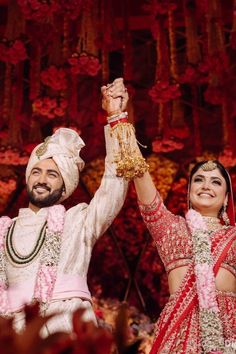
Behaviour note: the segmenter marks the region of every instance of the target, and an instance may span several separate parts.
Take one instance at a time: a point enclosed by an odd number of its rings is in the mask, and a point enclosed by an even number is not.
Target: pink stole
[[[55,285],[53,291],[51,302],[58,300],[63,300],[73,298],[80,298],[85,299],[92,302],[90,293],[88,289],[87,282],[86,278],[84,278],[78,275],[62,274],[58,274]],[[30,279],[29,279],[23,283],[16,284],[8,288],[7,293],[9,305],[9,311],[13,312],[21,310],[25,304],[28,304],[32,302],[32,295],[34,292],[35,281]]]

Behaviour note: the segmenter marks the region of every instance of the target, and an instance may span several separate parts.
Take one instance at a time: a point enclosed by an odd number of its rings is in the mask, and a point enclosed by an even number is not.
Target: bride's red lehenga
[[[204,352],[201,342],[199,319],[199,310],[198,295],[196,289],[196,281],[194,271],[194,263],[192,247],[192,238],[185,218],[173,214],[167,210],[158,194],[155,199],[150,205],[145,205],[139,202],[139,206],[144,220],[156,244],[158,252],[168,273],[172,270],[182,266],[188,266],[187,272],[178,290],[169,299],[158,320],[156,327],[156,336],[150,354],[199,354]],[[228,210],[230,209],[230,226],[211,233],[212,250],[211,248],[214,264],[214,274],[216,275],[220,267],[227,269],[236,277],[236,230],[233,213],[233,200],[231,195],[229,199]],[[225,346],[228,347],[227,353],[235,353],[236,337],[236,294],[231,292],[216,291],[217,300],[220,313],[220,319],[222,323]]]

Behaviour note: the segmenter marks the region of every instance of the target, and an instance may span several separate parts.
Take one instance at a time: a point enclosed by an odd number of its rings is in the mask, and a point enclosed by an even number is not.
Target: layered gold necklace
[[[208,216],[202,216],[202,217],[204,221],[207,226],[208,231],[213,232],[218,230],[222,228],[223,228],[223,224],[222,226],[220,219],[216,217]]]
[[[19,266],[25,266],[25,265],[30,263],[36,258],[40,251],[44,243],[46,234],[46,226],[47,222],[45,222],[40,231],[40,233],[35,245],[32,251],[27,255],[21,255],[16,249],[14,245],[14,241],[13,238],[16,221],[14,221],[10,227],[6,235],[6,253],[8,257],[8,258],[11,262],[12,263]]]
[[[40,258],[36,278],[34,289],[32,296],[32,301],[36,300],[40,302],[41,311],[47,308],[52,297],[53,291],[57,276],[57,268],[59,263],[61,246],[61,242],[64,226],[66,210],[63,205],[56,205],[48,208],[47,216],[47,220],[42,227],[37,240],[31,252],[26,255],[20,254],[14,245],[14,238],[13,238],[15,222],[7,217],[1,217],[0,220],[0,298],[0,315],[5,315],[9,313],[10,307],[8,300],[8,291],[9,284],[7,270],[7,261],[11,261],[16,266],[25,266],[31,262],[40,254]]]

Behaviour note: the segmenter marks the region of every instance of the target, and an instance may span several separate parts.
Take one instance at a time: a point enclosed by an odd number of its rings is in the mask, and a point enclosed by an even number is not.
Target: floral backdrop
[[[81,156],[88,162],[81,176],[80,187],[66,203],[67,208],[80,201],[89,201],[99,185],[104,168],[104,150],[103,127],[107,119],[101,109],[100,86],[118,77],[124,77],[130,96],[128,111],[130,120],[135,126],[138,140],[148,148],[140,148],[148,161],[153,179],[168,208],[175,213],[184,214],[186,210],[186,196],[189,170],[194,162],[208,158],[218,158],[229,170],[232,177],[234,193],[236,189],[236,129],[235,70],[236,48],[236,3],[232,0],[164,0],[132,0],[125,2],[102,0],[23,0],[0,0],[0,214],[16,215],[18,208],[27,205],[25,189],[24,171],[30,152],[34,146],[60,126],[70,127],[79,132],[86,143]],[[89,272],[89,282],[92,293],[102,307],[125,300],[136,309],[147,316],[147,323],[155,321],[168,298],[167,281],[162,264],[139,213],[134,189],[131,182],[125,205],[111,227],[95,246]]]

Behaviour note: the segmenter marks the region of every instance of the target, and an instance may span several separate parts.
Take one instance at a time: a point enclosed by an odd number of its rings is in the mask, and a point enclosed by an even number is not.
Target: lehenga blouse
[[[192,240],[191,235],[184,217],[173,214],[166,208],[158,192],[155,198],[150,204],[143,204],[139,201],[139,206],[143,219],[153,238],[159,254],[167,273],[169,273],[174,269],[184,266],[188,266],[193,261]],[[236,277],[236,242],[234,242],[221,266],[231,272]],[[220,238],[226,231],[228,227],[222,227],[221,229],[211,234],[212,238],[218,237]]]

